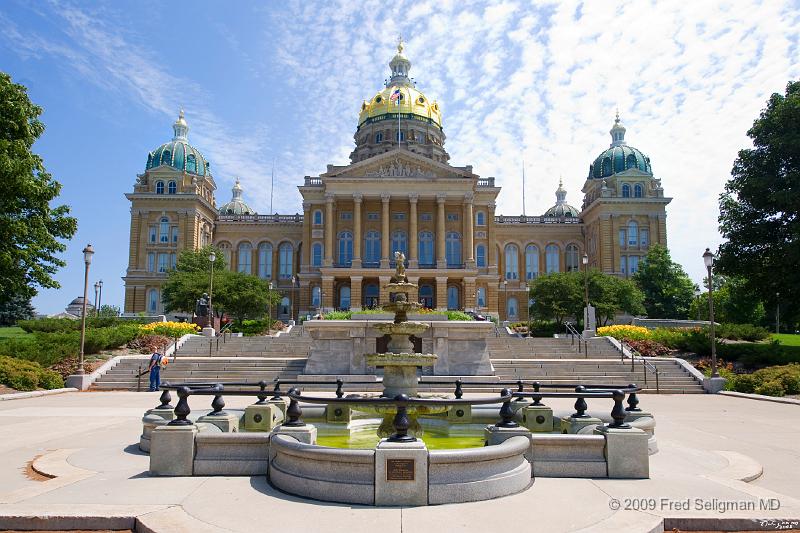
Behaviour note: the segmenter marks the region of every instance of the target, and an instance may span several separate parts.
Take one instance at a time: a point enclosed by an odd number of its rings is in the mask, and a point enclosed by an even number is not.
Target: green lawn
[[[800,346],[800,335],[794,334],[772,334],[772,339],[777,339],[783,344],[789,346]]]
[[[26,332],[20,327],[0,327],[0,339],[7,338],[13,338],[29,336],[30,334]]]

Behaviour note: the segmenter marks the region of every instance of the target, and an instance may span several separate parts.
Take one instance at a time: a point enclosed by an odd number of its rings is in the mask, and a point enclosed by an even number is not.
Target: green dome
[[[620,122],[618,113],[614,125],[610,131],[612,138],[612,145],[599,155],[590,166],[588,179],[599,179],[611,176],[617,173],[633,168],[652,175],[652,170],[649,157],[638,149],[627,145],[624,139],[626,129]]]
[[[557,200],[556,204],[547,210],[544,214],[545,217],[579,217],[580,213],[577,209],[566,202],[566,196],[567,192],[563,187],[563,183],[560,178],[558,189],[557,187],[556,194]]]
[[[231,201],[221,206],[218,210],[221,215],[254,215],[258,213],[253,210],[243,201],[242,196],[243,187],[242,188],[238,178],[237,178],[232,189],[232,197]]]
[[[174,136],[171,141],[163,144],[148,154],[146,171],[163,165],[167,165],[175,169],[200,176],[210,175],[210,165],[204,158],[200,152],[189,144],[187,139],[188,129],[182,110],[179,117],[173,125]]]

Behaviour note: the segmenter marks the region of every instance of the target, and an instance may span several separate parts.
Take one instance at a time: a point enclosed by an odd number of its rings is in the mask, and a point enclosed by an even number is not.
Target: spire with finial
[[[414,87],[414,82],[408,76],[411,65],[410,61],[406,57],[403,53],[405,47],[402,36],[398,36],[397,53],[390,62],[391,76],[385,85],[388,87],[393,86]]]
[[[562,205],[566,203],[566,197],[567,191],[563,187],[563,180],[560,176],[559,180],[559,184],[556,192],[556,196],[557,200],[556,205]]]
[[[173,125],[174,136],[172,140],[178,140],[187,141],[188,137],[188,132],[189,128],[184,116],[184,111],[182,107],[180,109],[178,118]]]
[[[234,185],[232,188],[232,199],[233,201],[237,200],[241,200],[243,188],[241,186],[239,178],[237,177]]]
[[[624,139],[626,129],[620,121],[619,110],[617,107],[615,121],[610,131],[612,138],[611,148],[612,147],[624,145],[627,143]]]

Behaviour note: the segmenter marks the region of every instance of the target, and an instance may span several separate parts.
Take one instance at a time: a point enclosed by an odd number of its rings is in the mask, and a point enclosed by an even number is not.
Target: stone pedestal
[[[197,423],[206,423],[211,424],[219,428],[224,433],[238,432],[239,428],[239,417],[229,413],[217,415],[211,415],[211,414],[202,416],[197,419]]]
[[[471,405],[467,404],[458,404],[450,407],[449,411],[447,413],[447,420],[451,423],[471,423],[472,419]]]
[[[174,419],[174,410],[171,408],[165,409],[161,409],[155,408],[147,411],[144,415],[155,415],[160,417],[165,420],[170,421]]]
[[[79,390],[87,390],[91,383],[90,378],[90,374],[76,374],[68,376],[65,382],[65,387],[70,388],[75,388]]]
[[[566,417],[561,417],[561,434],[577,434],[582,432],[580,431],[588,426],[595,427],[604,423],[599,418],[591,417],[580,418]]]
[[[704,378],[703,383],[703,387],[707,393],[714,394],[718,393],[724,389],[727,381],[725,378],[719,377],[711,377],[709,378]]]
[[[328,404],[325,410],[326,421],[330,423],[339,424],[348,424],[351,422],[352,414],[352,410],[348,405],[340,404]]]
[[[428,451],[424,443],[419,440],[408,443],[395,443],[383,438],[376,448],[375,453],[375,506],[393,506],[428,505]]]
[[[165,425],[157,427],[152,431],[150,451],[150,474],[158,476],[191,476],[193,472],[193,464],[195,453],[195,440],[198,430],[194,424],[187,425]]]
[[[317,431],[316,427],[310,424],[303,425],[305,426],[291,427],[283,425],[278,426],[273,432],[273,434],[281,434],[293,437],[301,443],[316,445]]]
[[[280,411],[282,414],[277,416],[282,416],[281,421],[286,418],[285,417],[287,407],[287,403],[282,399],[272,400],[271,399],[266,402],[270,405],[272,405]]]
[[[594,430],[594,434],[606,436],[605,452],[609,478],[622,479],[644,479],[649,477],[648,435],[642,430],[634,428],[620,429],[602,426]]]
[[[520,426],[513,428],[508,428],[498,427],[494,425],[489,425],[484,430],[485,444],[488,446],[497,445],[514,436],[523,436],[529,439],[531,438],[531,431],[525,427]]]
[[[202,335],[210,338],[215,336],[215,331],[213,327],[207,326],[202,329]]]
[[[283,420],[283,415],[280,409],[276,405],[270,404],[252,404],[245,408],[244,420],[245,430],[256,432],[269,432],[278,424]]]
[[[150,452],[151,446],[152,432],[157,427],[165,425],[171,420],[171,418],[167,419],[158,414],[154,414],[151,412],[147,412],[142,419],[142,433],[140,437],[139,449],[144,452]]]
[[[584,329],[582,333],[584,338],[589,338],[597,336],[596,331],[596,315],[595,308],[590,305],[584,308],[583,314],[584,322]]]
[[[543,405],[539,406],[531,406],[523,407],[521,411],[522,419],[522,424],[528,429],[533,432],[540,433],[551,433],[553,430],[553,413],[551,408]]]

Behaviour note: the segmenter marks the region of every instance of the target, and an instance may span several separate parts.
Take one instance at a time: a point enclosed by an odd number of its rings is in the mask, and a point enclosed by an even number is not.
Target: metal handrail
[[[654,374],[656,382],[656,389],[659,394],[660,392],[660,384],[659,376],[660,372],[657,366],[648,361],[644,356],[624,340],[620,340],[620,350],[624,358],[624,349],[627,348],[630,354],[631,362],[631,372],[635,372],[635,364],[637,359],[642,363],[643,378],[646,386],[648,382],[647,380],[648,370]]]
[[[578,353],[582,352],[581,351],[581,342],[583,342],[585,358],[588,358],[588,343],[581,333],[576,330],[569,322],[565,322],[567,332],[571,337],[573,346],[575,343],[575,338],[577,335],[578,343]]]

